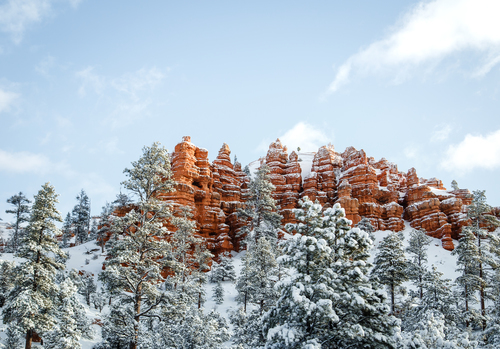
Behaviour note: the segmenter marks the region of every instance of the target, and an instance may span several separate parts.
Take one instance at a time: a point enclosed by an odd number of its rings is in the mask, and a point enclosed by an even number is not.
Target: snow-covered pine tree
[[[158,198],[160,194],[174,190],[169,156],[167,150],[158,143],[154,143],[151,147],[144,147],[140,160],[132,162],[132,168],[123,170],[129,179],[121,183],[138,198],[137,206],[123,217],[116,217],[113,227],[118,232],[126,232],[115,240],[109,253],[111,257],[105,262],[106,270],[99,275],[107,289],[114,297],[111,311],[105,324],[104,331],[109,340],[116,338],[121,342],[126,342],[130,349],[136,349],[139,343],[142,332],[143,323],[152,316],[165,300],[164,292],[158,288],[165,280],[161,273],[163,269],[163,257],[168,255],[170,251],[170,245],[165,238],[169,233],[164,224],[165,220],[171,217],[171,212],[167,203]]]
[[[111,228],[113,217],[114,207],[111,203],[106,202],[102,209],[100,217],[100,227],[97,232],[96,240],[96,244],[101,247],[101,252],[104,253],[105,240],[107,235],[110,231],[110,226]]]
[[[439,272],[435,266],[432,266],[431,270],[426,272],[422,280],[423,296],[417,305],[410,308],[403,319],[404,329],[407,333],[416,329],[421,319],[432,313],[435,317],[439,317],[443,316],[444,325],[446,330],[445,333],[454,332],[459,319],[460,315],[457,305],[458,300],[453,291],[453,285],[451,279],[443,279],[443,273]]]
[[[14,222],[10,224],[12,231],[11,236],[9,242],[8,240],[9,251],[14,253],[18,250],[20,239],[22,238],[23,230],[22,223],[28,222],[30,209],[29,205],[31,201],[27,199],[23,193],[19,192],[18,194],[14,195],[7,199],[7,203],[11,204],[14,207],[11,209],[7,209],[6,212],[14,215]]]
[[[424,265],[428,262],[427,255],[427,249],[431,242],[431,238],[427,236],[425,230],[421,229],[418,230],[414,229],[410,232],[409,245],[406,249],[406,251],[411,259],[409,263],[409,274],[414,283],[417,287],[419,291],[419,298],[422,299],[423,297],[423,278],[427,271],[427,267]]]
[[[461,290],[460,295],[460,303],[463,308],[461,309],[462,317],[461,317],[467,328],[472,323],[477,323],[481,321],[480,317],[481,317],[473,306],[478,301],[476,293],[480,288],[482,281],[478,274],[479,251],[476,243],[476,237],[470,226],[462,228],[458,245],[452,252],[452,254],[457,256],[457,270],[461,274],[455,281]]]
[[[270,182],[270,170],[268,166],[264,164],[256,171],[248,186],[248,198],[243,209],[239,210],[238,215],[243,218],[248,220],[247,224],[242,228],[239,234],[245,237],[244,244],[255,243],[261,236],[265,236],[272,246],[276,245],[278,234],[278,229],[280,228],[282,216],[277,213],[276,201],[273,199],[272,194],[276,187]]]
[[[102,310],[106,304],[107,300],[107,297],[104,290],[101,288],[91,295],[91,301],[93,305],[96,310],[98,309],[100,313]]]
[[[3,349],[18,349],[22,347],[22,343],[23,335],[22,328],[18,325],[16,321],[12,321],[7,327],[5,331],[5,337]]]
[[[458,184],[456,180],[452,180],[451,185],[453,190],[459,190],[459,188]]]
[[[219,305],[223,303],[224,301],[224,289],[222,286],[221,282],[219,280],[213,288],[213,298],[216,304]]]
[[[384,299],[383,293],[375,290],[366,276],[368,269],[366,261],[371,241],[366,233],[356,229],[348,234],[350,221],[346,220],[344,210],[337,204],[323,212],[320,204],[312,202],[306,197],[300,201],[301,208],[294,211],[298,224],[288,224],[286,229],[297,233],[281,243],[284,255],[278,258],[278,262],[294,270],[289,277],[277,283],[280,296],[276,304],[263,318],[263,330],[267,337],[266,348],[343,348],[347,347],[364,348],[367,344],[374,348],[395,348],[391,338],[398,320],[388,316],[388,307],[383,303]],[[354,293],[349,293],[351,288],[341,284],[351,279]],[[365,317],[367,311],[371,315]]]
[[[90,228],[91,211],[90,204],[90,200],[83,188],[80,193],[76,196],[77,203],[73,209],[72,214],[72,218],[74,226],[75,238],[75,245],[81,244],[88,241],[88,235]]]
[[[69,247],[69,241],[71,238],[73,234],[73,220],[70,213],[68,212],[64,220],[61,231],[62,235],[62,242],[61,247],[65,248]]]
[[[59,299],[60,304],[57,310],[57,325],[46,336],[44,346],[49,349],[81,349],[80,338],[92,339],[94,334],[89,320],[86,315],[85,309],[79,302],[76,296],[77,288],[73,283],[70,278],[67,278],[60,284]]]
[[[487,325],[486,302],[488,293],[487,290],[491,288],[492,272],[500,266],[492,254],[492,245],[498,245],[498,238],[496,234],[490,233],[489,229],[492,230],[500,226],[500,222],[495,216],[491,214],[492,208],[487,202],[485,191],[477,190],[473,192],[473,198],[472,202],[467,208],[467,215],[472,223],[470,227],[475,235],[478,254],[477,263],[479,283],[479,298],[482,321],[482,329],[485,330]]]
[[[55,299],[59,288],[54,281],[57,270],[63,269],[65,265],[56,261],[54,255],[65,258],[65,254],[60,248],[54,236],[60,232],[55,223],[63,221],[55,206],[58,196],[55,192],[54,187],[46,182],[35,197],[34,203],[32,207],[30,219],[20,247],[16,256],[24,260],[15,269],[14,288],[9,292],[3,314],[3,320],[6,324],[16,320],[26,333],[26,349],[30,349],[34,331],[40,334],[51,330],[56,321],[55,308]]]
[[[218,266],[218,270],[219,276],[217,277],[221,280],[218,281],[230,281],[234,282],[236,279],[236,273],[234,268],[234,264],[232,259],[230,253],[226,251],[219,256],[220,262]]]
[[[402,283],[408,280],[407,270],[408,264],[404,252],[403,241],[399,234],[392,232],[385,236],[381,241],[378,247],[378,252],[375,257],[374,263],[374,267],[371,272],[373,276],[377,278],[379,282],[387,287],[391,298],[391,313],[393,316],[396,312],[396,294]]]
[[[328,336],[324,342],[325,347],[338,349],[347,348],[395,348],[394,338],[399,329],[399,321],[393,316],[389,315],[390,309],[386,302],[387,298],[377,281],[370,278],[370,271],[373,265],[368,262],[373,243],[368,233],[357,228],[346,231],[340,228],[336,233],[335,262],[332,267],[333,273],[336,274],[335,291],[336,296],[333,302],[333,308],[340,320],[328,330]],[[342,217],[344,214],[343,209],[338,216]]]
[[[94,280],[94,276],[90,273],[89,272],[85,272],[81,277],[81,282],[82,280],[81,286],[78,287],[78,293],[84,296],[87,306],[90,306],[91,296],[96,292],[97,288],[96,284]]]
[[[0,308],[4,306],[7,295],[14,285],[13,281],[14,277],[13,271],[15,266],[14,262],[6,261],[4,260],[0,260]]]

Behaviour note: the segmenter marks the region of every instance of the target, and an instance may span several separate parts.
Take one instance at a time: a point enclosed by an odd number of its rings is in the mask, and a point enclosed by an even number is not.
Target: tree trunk
[[[30,349],[32,348],[32,344],[33,330],[27,330],[26,337],[26,342],[25,349]]]

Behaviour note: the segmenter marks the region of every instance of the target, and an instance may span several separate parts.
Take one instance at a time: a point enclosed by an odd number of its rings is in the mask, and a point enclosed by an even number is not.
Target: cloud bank
[[[462,142],[458,144],[449,146],[446,152],[446,157],[442,162],[442,166],[449,171],[461,171],[462,173],[466,173],[476,169],[487,169],[492,170],[500,167],[500,130],[498,130],[485,136],[467,134]]]
[[[479,54],[482,61],[471,74],[476,77],[484,76],[495,66],[500,62],[500,21],[498,17],[500,10],[500,2],[496,0],[437,0],[429,2],[420,2],[407,13],[402,18],[395,26],[390,35],[382,40],[375,42],[351,57],[338,68],[335,78],[328,88],[327,93],[334,93],[349,82],[353,75],[367,75],[381,73],[388,73],[394,76],[395,80],[400,80],[411,74],[413,69],[425,65],[432,65],[453,54],[468,50]]]

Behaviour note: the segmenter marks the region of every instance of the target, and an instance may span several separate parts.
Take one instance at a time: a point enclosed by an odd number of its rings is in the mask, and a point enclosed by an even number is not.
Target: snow
[[[92,242],[89,242],[75,247],[63,249],[70,254],[70,258],[67,262],[66,270],[76,269],[92,273],[94,275],[98,290],[102,284],[97,280],[97,276],[102,270],[102,266],[105,256],[100,253],[100,248]],[[451,255],[451,252],[442,248],[440,239],[432,238],[432,242],[428,249],[428,266],[435,265],[439,271],[443,273],[445,278],[454,280],[459,275],[455,270],[456,257]],[[206,283],[205,288],[207,301],[204,306],[206,312],[214,309],[218,312],[229,322],[229,312],[233,310],[237,310],[239,306],[236,302],[237,291],[233,282],[227,281],[222,283],[224,290],[224,303],[220,305],[216,304],[213,298],[213,283]],[[78,295],[81,302],[85,307],[88,316],[92,319],[101,319],[109,310],[106,304],[102,312],[86,306],[83,296]],[[93,325],[96,335],[93,340],[81,340],[82,349],[91,349],[94,344],[101,341],[100,332],[100,327],[97,325]],[[242,257],[245,255],[246,251],[238,253],[232,252],[232,258],[235,269],[236,275],[239,275],[242,267]],[[375,238],[374,244],[375,248],[381,240],[391,232],[389,231],[377,231],[373,233]],[[407,222],[403,234],[405,237],[404,243],[406,248],[408,244],[409,235],[412,229]],[[5,260],[19,262],[19,259],[14,257],[9,253],[5,253],[0,256],[0,260]],[[0,322],[0,339],[6,337],[4,333],[6,326]],[[98,257],[96,260],[92,259],[92,254],[86,254],[87,251],[99,248],[99,250],[94,252]],[[373,262],[377,250],[374,248],[369,262]],[[229,348],[231,343],[226,342],[224,347]],[[85,259],[89,259],[89,264],[85,264]],[[412,287],[409,282],[404,286]],[[293,337],[293,332],[288,333]]]

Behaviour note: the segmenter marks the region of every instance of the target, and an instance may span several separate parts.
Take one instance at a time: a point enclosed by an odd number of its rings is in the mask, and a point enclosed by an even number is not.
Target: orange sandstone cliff
[[[405,227],[405,221],[412,227],[425,229],[429,235],[441,239],[443,247],[449,250],[453,249],[452,238],[457,239],[462,227],[467,224],[466,207],[471,202],[470,191],[463,189],[449,191],[445,188],[440,180],[419,178],[414,167],[406,173],[398,171],[397,166],[383,158],[377,161],[362,151],[349,146],[343,153],[336,152],[332,145],[323,146],[314,153],[297,153],[293,151],[289,154],[287,148],[278,140],[270,145],[267,155],[248,165],[253,171],[263,164],[269,165],[271,181],[276,188],[274,195],[284,224],[295,221],[293,209],[298,207],[298,200],[305,196],[318,201],[327,208],[338,202],[345,210],[347,218],[355,225],[364,217],[369,219],[376,230],[402,231]],[[208,151],[191,143],[190,137],[183,137],[182,142],[176,145],[171,157],[173,178],[177,183],[175,192],[163,194],[162,198],[172,203],[174,207],[182,205],[191,207],[200,235],[206,238],[210,250],[214,253],[239,249],[238,232],[245,222],[237,215],[238,209],[244,207],[250,179],[242,170],[240,163],[231,163],[229,146],[224,143],[214,161],[210,163],[208,159]]]

